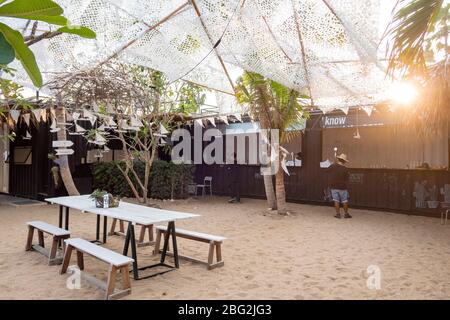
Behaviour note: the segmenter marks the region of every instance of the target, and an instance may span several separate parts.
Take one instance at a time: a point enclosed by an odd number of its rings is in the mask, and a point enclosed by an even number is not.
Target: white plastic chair
[[[208,188],[209,188],[210,192],[210,196],[212,196],[212,177],[210,176],[206,176],[204,179],[203,184],[197,184],[196,187],[196,197],[198,194],[198,190],[201,189],[202,189],[202,196],[205,196],[205,189]]]

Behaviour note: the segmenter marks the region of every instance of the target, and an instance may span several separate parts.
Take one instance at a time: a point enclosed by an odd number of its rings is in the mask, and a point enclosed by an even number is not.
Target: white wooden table
[[[138,280],[151,277],[161,273],[154,274],[144,277],[139,277],[139,270],[142,270],[159,266],[163,266],[173,268],[165,263],[168,248],[169,238],[171,235],[175,264],[175,268],[179,268],[179,262],[177,248],[175,226],[175,221],[197,217],[200,215],[188,213],[158,209],[121,201],[118,207],[105,209],[101,208],[96,208],[93,199],[89,199],[89,195],[83,195],[81,196],[70,196],[44,199],[48,202],[59,205],[59,227],[63,227],[63,221],[66,230],[69,230],[69,208],[79,210],[83,212],[97,215],[97,234],[96,241],[99,242],[99,231],[100,217],[104,216],[103,237],[103,243],[106,243],[107,225],[107,218],[116,218],[128,222],[128,226],[123,251],[123,255],[128,255],[128,251],[131,245],[132,258],[134,259],[133,268],[134,279]],[[160,263],[144,267],[139,268],[137,262],[137,252],[135,234],[134,228],[136,224],[146,226],[168,222],[168,231],[165,237],[163,251],[161,255]],[[65,209],[65,220],[62,214]]]

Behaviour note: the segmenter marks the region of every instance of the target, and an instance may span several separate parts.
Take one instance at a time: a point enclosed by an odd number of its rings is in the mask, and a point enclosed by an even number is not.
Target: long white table
[[[131,244],[132,259],[134,259],[133,268],[133,275],[136,280],[147,278],[156,274],[144,277],[139,277],[139,270],[160,266],[173,267],[165,264],[165,260],[168,247],[169,237],[172,236],[172,241],[175,264],[175,268],[179,268],[179,264],[176,239],[175,226],[175,221],[197,217],[200,215],[195,214],[165,210],[129,203],[121,201],[118,207],[114,208],[97,208],[93,200],[89,198],[89,194],[81,196],[70,196],[44,199],[48,202],[59,205],[59,227],[63,227],[63,212],[65,208],[65,229],[69,231],[69,208],[79,210],[83,212],[97,215],[97,226],[96,241],[99,241],[100,216],[104,216],[103,235],[103,243],[106,243],[107,225],[107,218],[114,218],[128,222],[128,226],[124,245],[123,254],[128,256],[128,250]],[[137,252],[134,225],[140,225],[147,226],[165,222],[168,222],[168,231],[165,237],[163,251],[161,255],[160,263],[154,265],[138,268],[137,259]]]

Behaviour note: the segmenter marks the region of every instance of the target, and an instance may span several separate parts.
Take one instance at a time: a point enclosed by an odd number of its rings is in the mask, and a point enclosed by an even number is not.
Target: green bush
[[[195,165],[177,165],[170,162],[159,160],[155,160],[152,166],[149,183],[150,191],[150,197],[161,199],[175,199],[186,198],[188,195],[188,185],[193,182],[195,169]],[[125,165],[123,161],[112,161],[110,162],[103,162],[95,164],[93,169],[94,185],[94,189],[100,189],[105,190],[115,195],[119,195],[123,197],[132,197],[134,196],[124,176],[117,166],[118,165],[125,169]],[[135,169],[139,176],[143,178],[144,172],[144,164],[141,162],[135,162]],[[135,181],[134,177],[130,174],[131,181]]]

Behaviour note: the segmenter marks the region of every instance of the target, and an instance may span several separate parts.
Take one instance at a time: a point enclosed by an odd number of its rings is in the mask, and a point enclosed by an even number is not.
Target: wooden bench
[[[57,227],[42,221],[33,221],[27,222],[28,228],[28,235],[25,249],[26,251],[35,250],[39,252],[49,258],[49,265],[60,264],[63,256],[57,257],[57,253],[60,242],[70,237],[70,231]],[[52,243],[50,251],[45,248],[44,241],[44,233],[52,235]],[[35,228],[38,232],[38,244],[34,245],[32,244]],[[63,246],[62,254],[64,254],[64,244]]]
[[[209,243],[208,262],[203,261],[187,256],[179,255],[179,257],[191,261],[199,263],[206,264],[208,270],[223,266],[224,262],[222,258],[221,247],[222,243],[226,238],[224,237],[180,229],[176,228],[176,237],[178,237],[192,240],[207,243]],[[167,232],[167,226],[156,226],[156,239],[155,243],[154,256],[161,252],[160,248],[161,242],[161,236]],[[214,262],[214,251],[216,251],[216,262]],[[173,255],[172,251],[167,253],[170,255]]]
[[[153,225],[141,225],[141,229],[139,239],[137,243],[138,247],[141,247],[148,246],[154,243],[154,238]],[[112,222],[110,230],[108,234],[110,236],[117,235],[121,236],[125,236],[126,234],[125,232],[124,221],[116,218],[114,218]],[[148,233],[149,241],[145,242],[145,234],[148,229]],[[117,220],[118,222],[119,220],[119,231],[116,231]]]
[[[108,278],[106,283],[98,279],[83,272],[81,274],[87,281],[106,291],[105,300],[120,298],[131,293],[131,287],[129,275],[129,266],[134,261],[133,259],[115,252],[106,248],[101,247],[86,240],[78,238],[65,239],[66,249],[62,266],[61,273],[62,274],[66,273],[68,268],[73,249],[77,250],[77,264],[80,270],[84,270],[84,259],[83,254],[87,254],[109,264]],[[115,289],[117,271],[120,271],[122,278],[122,290]]]

